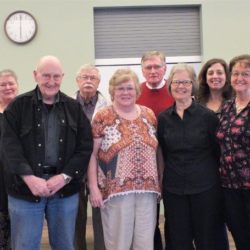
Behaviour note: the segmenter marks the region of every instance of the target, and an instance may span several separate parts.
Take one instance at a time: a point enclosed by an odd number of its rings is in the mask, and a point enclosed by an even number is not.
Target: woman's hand
[[[90,188],[89,200],[92,206],[92,207],[97,208],[95,207],[100,207],[100,208],[104,207],[104,203],[103,200],[102,195],[99,188],[97,187],[92,187],[94,188]]]

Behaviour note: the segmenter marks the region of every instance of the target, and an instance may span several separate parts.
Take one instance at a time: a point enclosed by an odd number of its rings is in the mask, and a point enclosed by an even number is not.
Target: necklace
[[[243,103],[242,105],[242,103],[240,104],[235,98],[235,103],[236,113],[238,114],[248,105],[249,101],[248,99],[248,101]]]
[[[236,105],[236,113],[239,114],[245,107],[246,106],[242,106]]]

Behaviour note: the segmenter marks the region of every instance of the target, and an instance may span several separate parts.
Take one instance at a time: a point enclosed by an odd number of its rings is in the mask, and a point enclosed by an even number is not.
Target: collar
[[[160,84],[155,87],[153,87],[147,82],[146,81],[146,86],[150,89],[159,89],[163,87],[164,87],[165,83],[166,85],[166,81],[164,78],[160,83]]]
[[[184,112],[190,113],[191,115],[195,112],[196,106],[197,105],[195,101],[193,99],[192,102],[190,106],[186,109],[185,110]],[[169,108],[170,110],[170,112],[173,116],[173,114],[177,114],[176,109],[176,103],[173,103],[175,104]]]
[[[40,90],[38,86],[37,85],[37,90],[36,88],[37,93],[37,97],[38,101],[41,101],[42,103],[43,98]],[[58,103],[60,98],[59,97],[59,91],[56,95],[54,104],[55,103]]]
[[[96,92],[96,94],[86,101],[86,99],[80,95],[80,91],[78,89],[77,94],[77,101],[78,99],[81,103],[89,105],[89,104],[94,105],[96,104],[98,97],[98,92]]]

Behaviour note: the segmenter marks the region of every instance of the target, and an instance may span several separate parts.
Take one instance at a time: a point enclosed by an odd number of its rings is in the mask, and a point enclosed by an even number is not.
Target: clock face
[[[29,42],[33,39],[36,33],[37,29],[37,24],[35,18],[29,13],[25,11],[17,11],[12,13],[6,18],[6,20],[4,25],[5,29],[5,32],[8,38],[12,41],[16,43],[20,43],[20,44]]]

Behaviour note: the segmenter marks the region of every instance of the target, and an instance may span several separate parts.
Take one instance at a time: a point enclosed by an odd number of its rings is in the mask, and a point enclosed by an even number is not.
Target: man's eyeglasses
[[[161,69],[163,66],[164,65],[146,65],[148,66],[144,66],[143,68],[148,71],[153,70],[151,69],[157,70]]]
[[[189,86],[193,83],[192,82],[191,80],[172,80],[171,84],[175,86],[179,86],[181,84],[184,86]]]
[[[244,78],[246,78],[250,77],[250,71],[239,72],[237,71],[233,71],[231,74],[232,77],[239,77],[240,75]]]
[[[84,80],[85,81],[89,79],[89,80],[93,81],[97,81],[99,79],[95,76],[81,75],[77,77],[79,80]]]

